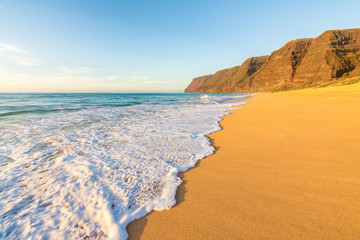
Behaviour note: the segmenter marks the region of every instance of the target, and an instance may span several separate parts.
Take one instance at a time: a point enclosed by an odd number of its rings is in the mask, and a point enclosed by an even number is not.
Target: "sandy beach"
[[[242,109],[236,109],[221,122],[223,130],[210,135],[217,149],[216,153],[200,161],[196,167],[180,175],[184,182],[177,192],[177,205],[170,210],[156,211],[130,224],[127,229],[131,239],[360,239],[360,84],[346,86],[309,89],[285,92],[255,94]]]

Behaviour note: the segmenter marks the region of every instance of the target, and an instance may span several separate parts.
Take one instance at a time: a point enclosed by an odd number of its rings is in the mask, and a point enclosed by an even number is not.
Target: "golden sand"
[[[274,93],[257,94],[241,109],[232,111],[221,123],[224,129],[210,135],[218,149],[216,153],[200,161],[199,165],[180,176],[184,181],[177,194],[178,204],[170,210],[156,211],[128,226],[130,239],[315,239],[360,239],[360,84],[354,85]]]

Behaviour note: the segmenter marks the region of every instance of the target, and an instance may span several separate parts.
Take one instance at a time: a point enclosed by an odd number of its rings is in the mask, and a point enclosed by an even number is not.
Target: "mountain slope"
[[[350,29],[346,30],[329,30],[314,39],[300,39],[291,41],[278,50],[273,52],[270,56],[255,57],[247,59],[242,65],[227,69],[221,70],[212,75],[195,78],[192,82],[185,90],[185,92],[247,92],[270,91],[285,89],[291,89],[321,85],[340,79],[360,76],[360,29]]]

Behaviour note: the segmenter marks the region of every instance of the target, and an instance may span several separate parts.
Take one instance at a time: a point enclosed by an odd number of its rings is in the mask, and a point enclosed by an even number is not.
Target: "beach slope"
[[[286,92],[257,94],[241,109],[234,110],[221,123],[224,129],[210,135],[218,149],[215,154],[203,159],[196,167],[181,175],[184,182],[177,194],[178,204],[170,210],[156,211],[130,224],[127,229],[131,239],[316,239],[360,239],[360,84],[346,86],[299,90]]]

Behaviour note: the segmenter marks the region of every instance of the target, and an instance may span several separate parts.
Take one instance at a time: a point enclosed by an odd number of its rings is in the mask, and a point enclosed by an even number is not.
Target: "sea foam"
[[[212,154],[214,150],[206,135],[219,130],[219,120],[235,103],[221,104],[178,104],[170,105],[148,104],[125,107],[101,108],[88,109],[51,116],[46,118],[13,124],[0,130],[0,238],[71,239],[91,238],[106,239],[127,239],[126,227],[130,222],[145,215],[150,211],[171,208],[176,202],[175,198],[176,190],[181,182],[177,175],[179,171],[185,171],[195,165],[198,160]],[[206,103],[210,101],[208,96],[201,99]]]

